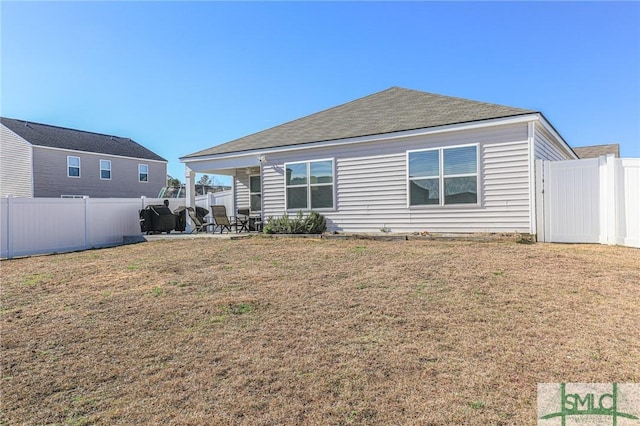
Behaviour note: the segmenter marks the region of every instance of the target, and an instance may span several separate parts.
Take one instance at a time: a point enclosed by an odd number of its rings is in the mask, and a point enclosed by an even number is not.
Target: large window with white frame
[[[148,182],[148,175],[149,171],[148,166],[147,164],[139,164],[138,166],[139,182],[144,182],[144,183]]]
[[[111,180],[111,161],[109,160],[100,160],[100,179],[103,180]]]
[[[261,211],[261,179],[260,175],[249,175],[250,205],[251,211],[257,212]]]
[[[67,156],[67,165],[68,177],[75,177],[79,178],[81,176],[80,172],[81,166],[81,162],[79,157],[73,156]]]
[[[330,159],[328,160],[323,160],[289,163],[285,164],[286,175],[285,179],[286,195],[286,203],[287,209],[301,210],[334,209],[334,161]]]
[[[414,151],[407,152],[408,176],[409,206],[436,205],[478,205],[479,196],[479,170],[478,145],[461,146]]]

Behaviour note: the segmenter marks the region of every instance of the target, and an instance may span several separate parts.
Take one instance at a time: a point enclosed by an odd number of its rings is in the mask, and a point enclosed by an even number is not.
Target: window
[[[261,211],[261,180],[260,175],[251,175],[249,178],[250,202],[250,207],[251,211]]]
[[[285,164],[286,174],[286,200],[287,209],[326,209],[334,207],[334,175],[333,160],[323,160],[319,161],[315,161]]]
[[[67,156],[68,177],[80,177],[80,159],[79,157],[71,156]]]
[[[434,205],[478,204],[478,165],[477,146],[467,146],[408,152],[409,206]]]
[[[110,180],[111,178],[111,161],[109,160],[100,160],[100,179],[103,180]]]
[[[139,164],[138,166],[139,182],[148,182],[148,165],[144,164]]]

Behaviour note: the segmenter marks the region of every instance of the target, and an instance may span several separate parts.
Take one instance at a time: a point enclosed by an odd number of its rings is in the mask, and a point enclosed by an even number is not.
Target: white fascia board
[[[570,146],[564,139],[555,129],[549,122],[543,114],[538,113],[538,120],[543,127],[547,131],[555,138],[560,142],[561,147],[567,151],[570,155],[574,157],[574,159],[580,159],[578,157]]]
[[[319,142],[315,142],[279,147],[267,148],[251,150],[247,151],[216,154],[194,158],[180,158],[180,162],[191,165],[200,162],[225,159],[230,158],[237,159],[240,157],[251,156],[258,161],[259,156],[262,155],[307,149],[321,148],[351,144],[374,142],[385,140],[390,140],[458,131],[478,129],[489,127],[529,122],[533,120],[538,120],[540,115],[536,113],[512,117],[502,118],[479,121],[412,130],[397,132],[350,138]]]
[[[90,151],[84,151],[53,147],[44,146],[40,145],[36,145],[32,144],[32,147],[51,150],[67,152],[68,153],[87,154],[99,156],[104,157],[110,157],[124,159],[130,159],[140,161],[149,162],[168,163],[168,160],[156,160],[143,158],[139,157],[135,157],[123,156],[111,154],[101,153]]]
[[[216,174],[228,174],[221,171],[238,168],[255,167],[260,165],[259,156],[254,153],[253,154],[227,155],[223,157],[214,158],[212,157],[207,157],[207,159],[198,159],[198,161],[180,161],[183,163],[191,170],[198,173],[209,173],[213,170],[220,171]]]

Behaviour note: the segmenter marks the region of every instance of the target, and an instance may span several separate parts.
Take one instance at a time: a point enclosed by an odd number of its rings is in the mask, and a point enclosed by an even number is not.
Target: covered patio
[[[196,197],[195,186],[197,173],[203,174],[231,176],[232,203],[231,208],[227,208],[227,216],[234,218],[239,216],[246,217],[246,222],[237,224],[241,227],[246,226],[249,231],[257,231],[257,224],[263,223],[262,210],[262,165],[266,160],[266,155],[254,152],[244,155],[219,155],[191,156],[180,159],[185,165],[186,207],[196,207]],[[189,222],[189,226],[193,227],[194,223]]]

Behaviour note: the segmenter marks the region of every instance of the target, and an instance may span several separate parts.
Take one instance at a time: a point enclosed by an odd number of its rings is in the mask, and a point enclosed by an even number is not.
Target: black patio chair
[[[236,229],[238,233],[244,231],[248,232],[250,231],[249,227],[250,223],[250,208],[241,208],[237,210],[236,221]]]

